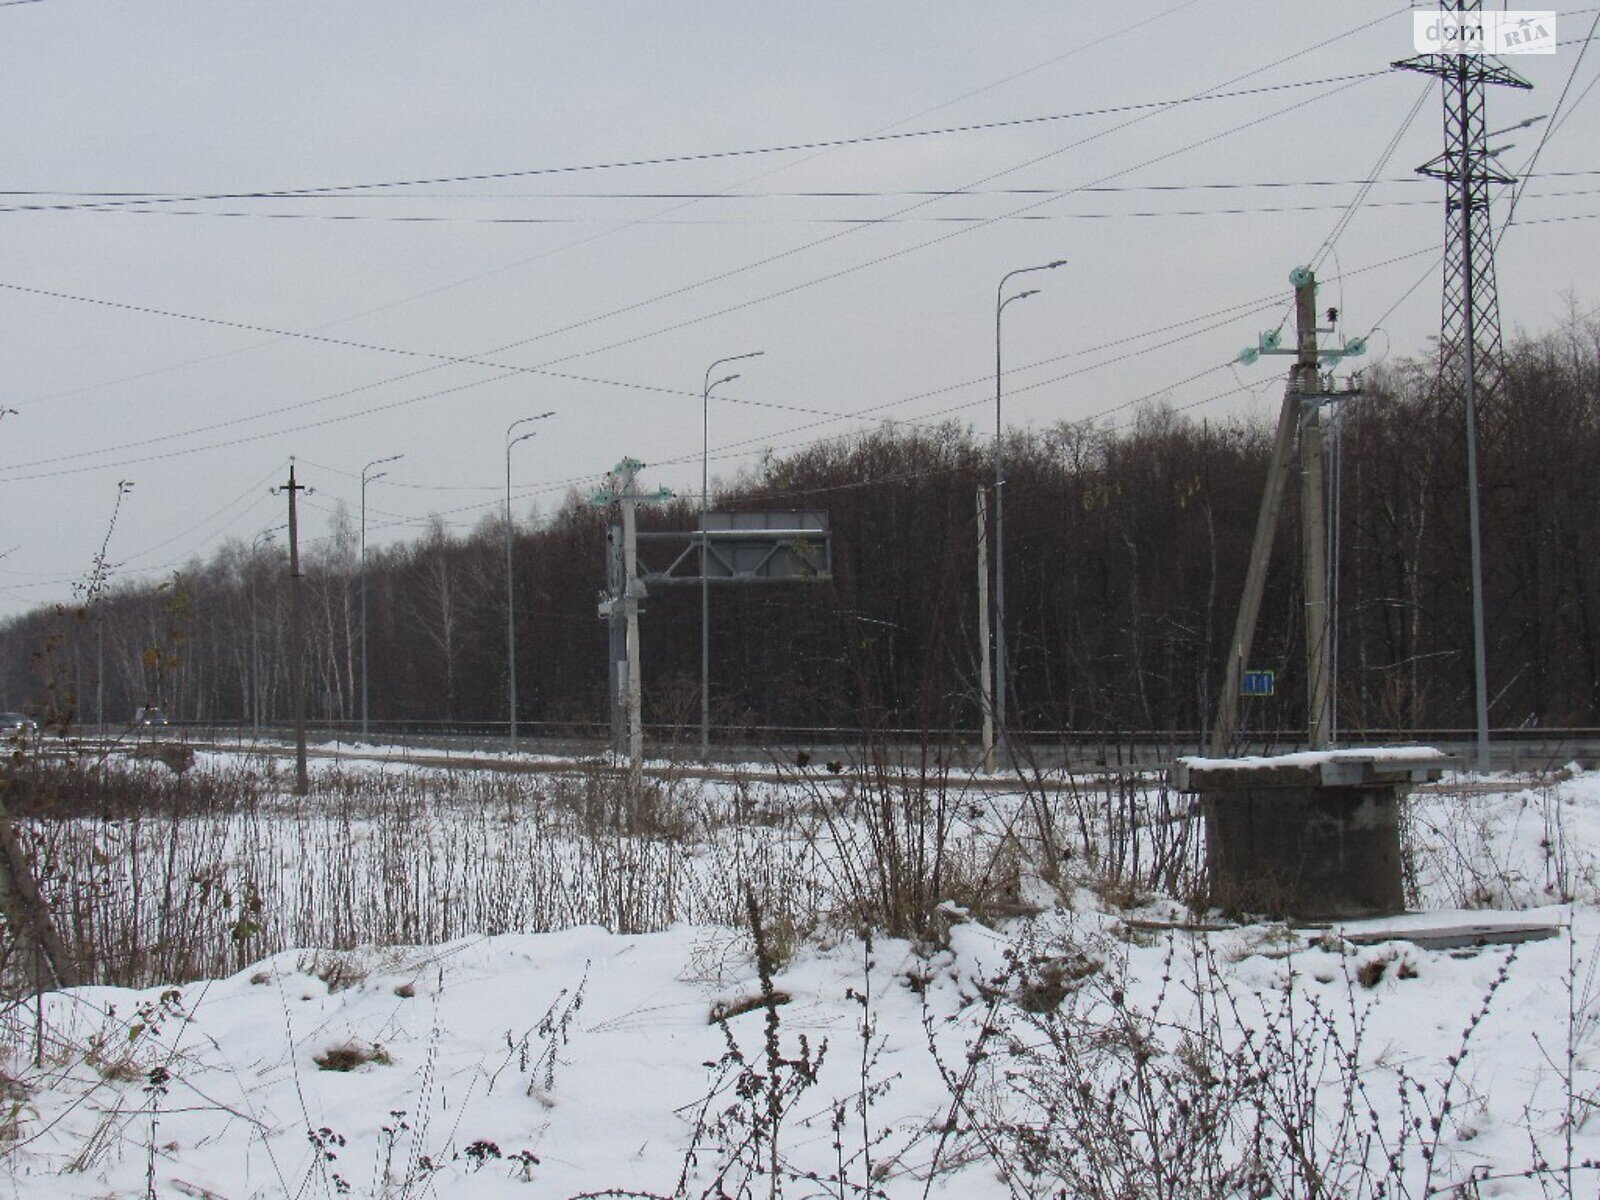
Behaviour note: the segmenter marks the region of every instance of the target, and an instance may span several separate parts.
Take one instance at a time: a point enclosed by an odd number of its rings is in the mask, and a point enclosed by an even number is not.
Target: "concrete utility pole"
[[[623,605],[608,601],[602,603],[602,616],[607,618],[608,642],[608,687],[612,751],[619,756],[626,752],[628,730],[625,698],[627,673],[626,634],[626,618]],[[623,539],[621,525],[611,525],[607,532],[606,593],[607,597],[621,597],[625,591],[622,545]]]
[[[272,539],[277,532],[285,528],[281,526],[259,532],[252,541],[250,572],[250,594],[252,673],[252,685],[251,706],[253,735],[259,740],[261,733],[262,706],[263,700],[261,681],[261,662],[258,629],[258,595],[256,561],[261,546]]]
[[[1331,608],[1329,600],[1323,423],[1318,370],[1316,291],[1313,274],[1307,270],[1304,283],[1296,286],[1297,341],[1298,351],[1296,367],[1301,383],[1300,459],[1302,475],[1301,517],[1306,629],[1308,747],[1316,751],[1330,746],[1332,721],[1331,648]]]
[[[1291,371],[1280,411],[1246,576],[1209,744],[1209,753],[1216,758],[1229,755],[1237,728],[1239,691],[1244,669],[1251,652],[1271,550],[1281,508],[1289,458],[1293,446],[1299,414],[1300,380],[1298,368]]]
[[[982,716],[982,758],[984,772],[993,773],[995,764],[994,695],[991,668],[991,637],[989,617],[987,505],[986,489],[981,483],[976,489],[977,521],[978,616],[980,651],[980,684]]]
[[[605,487],[589,499],[592,506],[616,505],[621,509],[623,574],[621,596],[614,595],[601,605],[600,612],[603,617],[612,615],[617,604],[621,603],[626,621],[626,670],[625,691],[628,722],[628,750],[630,761],[630,789],[636,796],[642,779],[643,738],[642,725],[642,688],[638,623],[639,601],[645,597],[645,589],[638,579],[636,507],[642,503],[661,503],[673,498],[673,493],[664,487],[646,495],[638,490],[637,475],[645,463],[626,457],[614,467]]]
[[[290,654],[292,706],[296,743],[296,794],[304,796],[309,792],[307,757],[305,671],[303,649],[302,602],[298,547],[297,495],[301,491],[312,491],[296,481],[294,460],[291,456],[288,482],[280,488],[288,493],[288,524],[290,588]]]
[[[1292,354],[1297,359],[1290,372],[1279,417],[1237,618],[1209,743],[1209,753],[1217,758],[1230,754],[1237,728],[1239,689],[1251,651],[1276,527],[1279,519],[1297,429],[1302,433],[1304,566],[1306,591],[1308,735],[1313,748],[1325,748],[1331,735],[1332,716],[1331,657],[1332,612],[1328,601],[1327,544],[1322,456],[1321,404],[1355,394],[1355,390],[1326,391],[1318,374],[1322,360],[1336,361],[1365,353],[1364,339],[1352,339],[1336,349],[1319,348],[1314,272],[1302,266],[1289,274],[1296,296],[1297,335],[1294,349],[1282,348],[1277,330],[1262,335],[1258,347],[1245,350],[1239,358],[1249,364],[1264,354]]]

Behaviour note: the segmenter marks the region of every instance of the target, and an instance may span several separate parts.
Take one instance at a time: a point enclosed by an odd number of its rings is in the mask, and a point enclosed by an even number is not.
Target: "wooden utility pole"
[[[977,520],[978,617],[980,652],[980,682],[982,717],[982,759],[984,772],[993,773],[995,766],[994,694],[991,667],[991,639],[989,617],[988,560],[988,508],[985,488],[980,483],[976,490]]]
[[[296,744],[296,794],[304,796],[309,792],[307,757],[305,670],[303,647],[302,591],[298,551],[297,493],[302,490],[311,490],[296,482],[294,461],[291,457],[289,479],[282,489],[288,492],[288,520],[290,591],[290,654],[292,706]]]

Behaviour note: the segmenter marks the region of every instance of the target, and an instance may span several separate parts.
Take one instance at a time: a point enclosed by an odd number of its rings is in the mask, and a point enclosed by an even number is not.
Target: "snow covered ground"
[[[1559,936],[1514,946],[1430,952],[1400,940],[1354,947],[1333,930],[1198,926],[1174,900],[1096,886],[1088,863],[1049,883],[1025,870],[1022,891],[1049,907],[984,924],[950,908],[925,940],[864,939],[845,922],[768,930],[760,956],[749,931],[724,924],[669,922],[652,932],[621,934],[596,926],[464,936],[436,945],[281,950],[227,977],[135,990],[91,985],[17,1005],[5,1014],[0,1106],[0,1186],[19,1197],[531,1196],[767,1194],[775,1163],[783,1195],[848,1197],[1288,1194],[1387,1195],[1534,1196],[1597,1192],[1600,1151],[1600,975],[1600,774],[1568,771],[1541,781],[1502,779],[1490,791],[1452,785],[1418,796],[1410,817],[1420,906],[1433,924],[1514,909],[1522,920],[1561,925]],[[767,796],[738,832],[793,839],[796,826],[772,818]],[[685,852],[703,875],[738,873],[732,859]],[[418,846],[436,836],[443,809],[424,814]]]

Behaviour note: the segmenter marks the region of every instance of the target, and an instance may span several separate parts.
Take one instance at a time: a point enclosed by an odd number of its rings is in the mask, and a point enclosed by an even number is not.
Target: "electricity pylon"
[[[1532,85],[1494,58],[1481,53],[1423,54],[1391,64],[1396,68],[1432,75],[1441,79],[1444,117],[1444,151],[1417,169],[1419,173],[1445,181],[1447,197],[1439,373],[1440,396],[1461,396],[1466,434],[1477,744],[1476,761],[1479,772],[1488,771],[1489,750],[1477,445],[1480,410],[1493,417],[1504,379],[1489,190],[1491,184],[1511,184],[1515,179],[1497,165],[1487,140],[1485,88],[1490,84],[1528,90]],[[1481,12],[1482,0],[1457,0],[1446,10],[1465,15]]]

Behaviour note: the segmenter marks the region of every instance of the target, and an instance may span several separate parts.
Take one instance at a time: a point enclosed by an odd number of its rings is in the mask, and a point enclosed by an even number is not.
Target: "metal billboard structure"
[[[639,578],[648,584],[751,583],[825,582],[832,578],[831,533],[826,512],[810,510],[787,512],[767,511],[704,513],[702,530],[640,532]],[[664,556],[645,558],[649,548],[661,548]]]
[[[670,531],[629,531],[614,525],[608,532],[607,589],[599,614],[609,621],[613,743],[620,748],[637,734],[628,714],[628,693],[637,681],[627,655],[627,620],[630,608],[635,617],[650,585],[761,585],[830,582],[832,578],[832,536],[826,512],[815,510],[704,513],[699,529]],[[702,758],[709,735],[708,667],[702,646]],[[630,549],[634,560],[631,572],[628,565]]]

